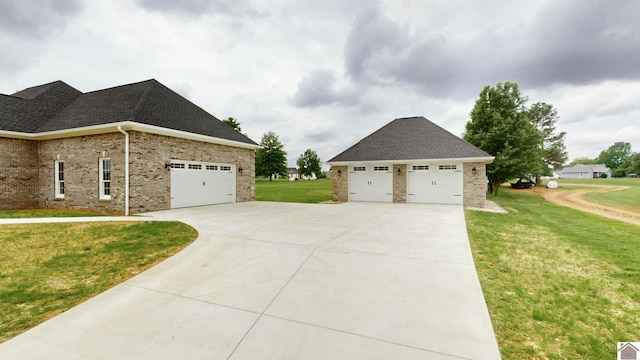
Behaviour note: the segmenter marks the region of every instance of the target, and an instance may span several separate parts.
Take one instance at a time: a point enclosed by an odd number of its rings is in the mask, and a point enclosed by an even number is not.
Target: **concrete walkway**
[[[250,202],[149,213],[143,217],[159,220],[177,219],[194,226],[200,233],[198,240],[181,252],[151,269],[0,345],[0,358],[15,359],[408,359],[499,359],[500,355],[471,254],[461,206],[356,203],[318,205]]]

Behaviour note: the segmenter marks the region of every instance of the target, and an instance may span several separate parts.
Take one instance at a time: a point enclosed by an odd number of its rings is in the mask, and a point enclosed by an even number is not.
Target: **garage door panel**
[[[175,208],[235,202],[235,194],[236,182],[235,165],[231,164],[222,164],[173,160],[172,162],[171,175],[171,208]]]
[[[349,201],[362,201],[389,202],[393,202],[393,188],[392,166],[383,165],[377,166],[350,166],[349,173]]]
[[[463,187],[462,164],[421,164],[419,165],[409,165],[408,180],[408,201],[414,203],[462,204],[462,193]]]

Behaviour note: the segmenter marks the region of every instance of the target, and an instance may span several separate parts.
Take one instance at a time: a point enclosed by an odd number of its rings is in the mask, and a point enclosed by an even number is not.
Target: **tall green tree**
[[[308,148],[297,160],[298,170],[299,173],[310,178],[314,173],[316,176],[320,176],[321,170],[321,162],[316,152]]]
[[[520,176],[538,173],[541,167],[541,154],[540,147],[543,137],[542,133],[529,121],[525,107],[526,99],[520,92],[518,84],[513,82],[500,82],[495,87],[485,86],[480,93],[470,114],[471,120],[467,122],[465,130],[464,139],[495,157],[492,163],[487,165],[487,176],[489,180],[489,189],[493,195],[497,196],[500,185],[506,181]]]
[[[263,148],[256,150],[256,175],[263,176],[268,176],[271,182],[275,174],[286,176],[288,174],[286,152],[284,149],[284,145],[279,141],[279,136],[272,131],[269,131],[263,135],[260,144]]]
[[[575,158],[570,164],[569,162],[569,166],[573,166],[579,164],[585,164],[583,165],[592,164],[596,164],[598,163],[597,159],[593,159],[586,157],[577,157],[579,158]]]
[[[542,166],[541,173],[536,173],[536,183],[540,184],[540,175],[550,175],[555,170],[563,166],[568,159],[568,156],[564,142],[566,132],[557,132],[558,111],[551,105],[543,102],[539,102],[530,106],[527,111],[530,122],[543,134],[543,140],[541,144]]]
[[[229,117],[229,118],[222,120],[222,122],[232,127],[237,131],[239,132],[243,131],[241,129],[240,122],[236,119],[232,117]]]
[[[640,174],[640,153],[633,153],[630,158],[629,165],[628,169],[627,167],[626,175],[635,174],[635,176],[639,176]]]
[[[631,148],[631,144],[627,142],[616,142],[607,149],[602,151],[597,158],[598,163],[603,163],[612,170],[613,177],[619,177],[627,175],[625,168],[629,167],[632,153]]]

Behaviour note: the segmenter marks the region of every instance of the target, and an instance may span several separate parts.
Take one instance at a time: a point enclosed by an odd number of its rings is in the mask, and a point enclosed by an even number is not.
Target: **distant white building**
[[[570,179],[589,178],[601,178],[604,173],[608,178],[612,177],[611,169],[604,164],[578,164],[573,166],[564,168],[560,171],[560,178]]]
[[[291,181],[297,180],[299,177],[298,171],[297,168],[291,167],[289,167],[288,170],[288,179]]]
[[[289,168],[288,169],[288,178],[290,181],[294,181],[300,179],[310,180],[314,180],[318,178],[317,177],[315,173],[314,173],[310,176],[303,175],[298,173],[298,169],[296,168],[291,167]]]

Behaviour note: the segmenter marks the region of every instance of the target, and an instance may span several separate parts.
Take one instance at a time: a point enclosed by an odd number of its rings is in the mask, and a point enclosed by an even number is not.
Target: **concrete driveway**
[[[151,213],[144,215],[156,219],[176,219],[194,226],[200,233],[198,240],[178,254],[147,271],[1,345],[0,358],[31,359],[416,359],[500,359],[499,351],[475,269],[466,232],[463,210],[460,206],[360,203],[326,205],[250,202]]]

